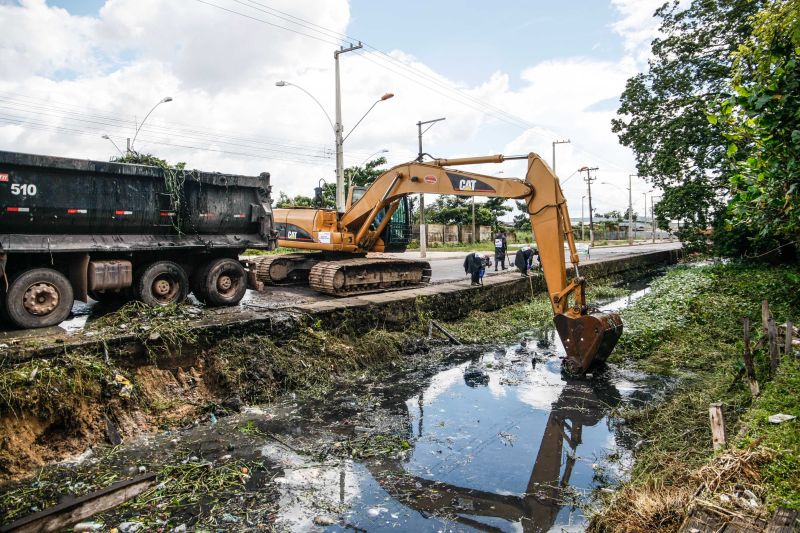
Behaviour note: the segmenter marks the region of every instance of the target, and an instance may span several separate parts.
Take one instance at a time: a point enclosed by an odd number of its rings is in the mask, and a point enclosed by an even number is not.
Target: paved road
[[[466,278],[463,268],[463,262],[467,252],[429,252],[427,258],[430,262],[432,267],[432,282],[438,282]],[[579,255],[581,262],[585,262],[615,256],[638,254],[662,250],[677,249],[681,246],[679,242],[665,242],[661,243],[639,244],[632,246],[601,247],[592,249],[588,257],[584,254]],[[398,255],[410,259],[420,259],[419,252],[408,252]],[[514,251],[509,249],[510,264],[513,268]],[[487,275],[494,275],[493,267],[491,267]],[[493,255],[490,251],[490,255],[493,261]],[[569,261],[568,254],[565,255]]]

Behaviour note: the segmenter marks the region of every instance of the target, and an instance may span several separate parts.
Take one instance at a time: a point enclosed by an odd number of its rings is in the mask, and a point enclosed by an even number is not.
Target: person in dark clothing
[[[522,276],[527,276],[530,269],[532,260],[534,253],[532,249],[528,246],[523,246],[515,255],[515,265],[520,271]]]
[[[507,251],[507,241],[506,236],[504,232],[498,232],[495,237],[495,271],[499,270],[497,269],[498,265],[501,265],[503,270],[506,270],[506,266],[505,262]]]
[[[483,256],[475,251],[466,256],[464,263],[465,274],[466,273],[471,275],[471,281],[473,286],[480,285],[480,274],[485,265],[485,260]]]

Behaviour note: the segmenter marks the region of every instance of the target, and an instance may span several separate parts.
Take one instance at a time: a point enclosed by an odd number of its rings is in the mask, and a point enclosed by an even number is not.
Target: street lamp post
[[[557,177],[556,170],[556,144],[566,144],[572,142],[568,139],[564,140],[556,140],[552,142],[552,162],[553,172]]]
[[[655,243],[656,227],[656,225],[654,215],[654,200],[657,196],[657,198],[661,198],[661,196],[653,195],[651,195],[651,208],[652,230],[652,242]]]
[[[145,116],[141,123],[138,126],[136,130],[132,141],[129,147],[129,151],[135,151],[135,141],[137,137],[140,130],[149,116],[159,105],[173,101],[173,98],[168,96],[169,97],[165,97],[155,104]]]
[[[342,120],[341,101],[340,73],[339,58],[341,54],[360,49],[364,46],[359,41],[358,45],[352,45],[346,48],[342,47],[338,50],[334,51],[335,67],[335,106],[336,122],[334,127],[336,144],[336,209],[338,213],[343,213],[345,208],[344,193],[343,150],[343,144],[344,140],[342,136],[343,130]]]
[[[629,185],[628,189],[629,195],[629,210],[628,214],[629,216],[628,235],[629,245],[633,245],[633,235],[632,230],[633,222],[632,199],[632,177],[639,177],[633,174],[629,174]]]
[[[360,42],[358,46],[340,50],[335,52],[336,66],[336,123],[334,124],[330,117],[320,102],[308,91],[296,84],[281,80],[274,84],[279,87],[292,86],[299,89],[310,97],[321,109],[330,123],[335,135],[336,151],[336,174],[337,178],[336,187],[336,209],[339,214],[343,213],[345,209],[343,154],[343,143],[347,139],[378,103],[394,97],[394,93],[386,93],[373,103],[371,107],[366,111],[351,130],[346,135],[342,135],[341,110],[338,54],[361,48]]]
[[[581,199],[581,221],[580,225],[581,233],[581,238],[582,242],[585,239],[584,234],[584,201],[586,197],[584,194]]]
[[[635,177],[637,175],[629,175],[629,185],[627,189],[629,193],[628,221],[628,237],[629,245],[633,244],[632,228],[633,222],[632,199],[632,177]],[[601,184],[608,185],[614,187],[618,187],[617,185],[607,182],[601,182]]]
[[[118,151],[123,158],[125,154],[122,151],[108,134],[104,134],[103,136],[102,134],[102,138],[110,141]]]
[[[591,171],[596,171],[600,169],[597,167],[582,167],[579,171],[586,171],[587,175],[585,179],[587,183],[588,190],[589,210],[589,223],[590,247],[594,247],[593,211],[592,206],[591,185],[592,181],[596,180],[596,177],[592,178],[591,175]]]
[[[420,242],[420,257],[425,258],[427,250],[427,226],[425,220],[425,216],[424,193],[420,193],[419,198]],[[419,148],[417,161],[421,163],[424,155],[422,144],[422,135],[426,132],[438,122],[446,120],[446,117],[442,117],[436,119],[425,121],[418,121],[418,146]],[[430,125],[425,130],[421,129],[423,125]]]

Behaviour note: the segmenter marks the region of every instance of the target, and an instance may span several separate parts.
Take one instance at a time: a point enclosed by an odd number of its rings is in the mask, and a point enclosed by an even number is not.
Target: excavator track
[[[310,287],[319,292],[336,296],[348,296],[396,290],[425,285],[430,281],[431,269],[429,262],[386,258],[357,258],[345,260],[321,261],[312,267],[308,278]]]
[[[248,260],[255,265],[256,279],[267,285],[283,285],[306,284],[310,270],[320,259],[320,253],[297,253],[269,256],[263,256],[250,259]]]

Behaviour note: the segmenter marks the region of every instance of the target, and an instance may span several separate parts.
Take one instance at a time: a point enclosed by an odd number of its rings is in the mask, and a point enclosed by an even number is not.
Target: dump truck
[[[236,306],[256,277],[238,257],[246,249],[274,249],[276,244],[271,205],[270,175],[248,176],[181,170],[153,166],[84,160],[0,151],[0,312],[14,325],[23,329],[53,326],[67,318],[75,300],[121,301],[135,299],[151,305],[181,303],[191,291],[202,303],[212,306]]]

